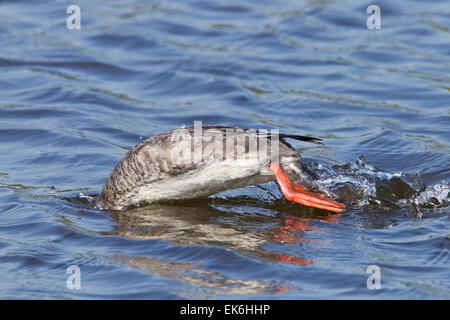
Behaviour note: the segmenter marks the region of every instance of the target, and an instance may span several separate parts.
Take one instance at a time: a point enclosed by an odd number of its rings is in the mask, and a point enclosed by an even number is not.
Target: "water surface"
[[[449,259],[450,67],[450,7],[446,1],[377,1],[382,13],[382,29],[370,31],[366,26],[368,2],[342,1],[133,1],[124,0],[103,2],[75,1],[82,11],[81,30],[68,30],[66,25],[68,1],[0,1],[0,297],[10,299],[182,299],[261,299],[350,299],[450,299]],[[144,139],[165,130],[192,124],[201,119],[205,125],[217,124],[259,129],[276,128],[283,132],[315,136],[324,139],[324,146],[296,142],[292,143],[321,178],[319,182],[330,194],[349,205],[346,212],[338,215],[286,202],[274,183],[226,192],[204,199],[166,205],[159,204],[118,212],[96,210],[90,206],[91,197],[99,193],[107,176],[127,150]],[[67,266],[78,265],[81,271],[81,290],[66,288]],[[370,264],[381,269],[381,290],[369,290],[366,284]]]

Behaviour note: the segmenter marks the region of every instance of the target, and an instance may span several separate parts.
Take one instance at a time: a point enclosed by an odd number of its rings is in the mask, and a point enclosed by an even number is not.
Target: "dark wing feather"
[[[286,138],[288,139],[292,139],[309,142],[311,143],[323,145],[322,139],[313,137],[297,135],[284,134],[280,134],[279,137],[282,139]]]
[[[280,133],[279,135],[278,135],[280,139],[292,139],[309,142],[311,143],[323,145],[322,139],[308,136],[297,135]],[[249,129],[235,127],[219,126],[203,126],[203,129],[217,129],[221,131],[225,132],[226,129],[239,129],[245,131]],[[264,132],[264,133],[259,130],[255,130],[255,135],[258,136],[267,136],[270,140],[271,136],[270,132]],[[190,127],[186,129],[188,129],[193,132],[194,127]]]

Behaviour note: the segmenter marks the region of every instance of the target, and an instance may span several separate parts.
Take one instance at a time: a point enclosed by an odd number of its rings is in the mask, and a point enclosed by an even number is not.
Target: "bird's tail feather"
[[[292,139],[309,142],[312,143],[319,144],[323,145],[325,143],[323,143],[321,138],[317,138],[308,136],[297,135],[289,134],[278,133],[277,136],[281,139]],[[258,132],[252,134],[259,137],[266,137],[270,139],[271,137],[276,135],[269,133],[257,131]]]
[[[278,136],[282,139],[286,138],[288,139],[292,139],[309,142],[312,143],[319,144],[323,145],[322,139],[313,137],[298,135],[285,134],[281,134]]]

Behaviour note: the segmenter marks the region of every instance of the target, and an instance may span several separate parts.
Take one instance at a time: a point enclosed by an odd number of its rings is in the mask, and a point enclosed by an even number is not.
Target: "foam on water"
[[[426,186],[418,173],[389,172],[378,169],[369,162],[361,155],[353,162],[342,165],[328,166],[314,162],[310,163],[310,168],[321,177],[316,182],[320,189],[330,197],[340,199],[352,205],[356,205],[360,206],[372,204],[391,209],[396,207],[412,209],[416,216],[420,217],[422,216],[420,208],[431,208],[444,207],[448,205],[449,189],[449,185],[447,181],[443,181],[438,184],[430,186]]]

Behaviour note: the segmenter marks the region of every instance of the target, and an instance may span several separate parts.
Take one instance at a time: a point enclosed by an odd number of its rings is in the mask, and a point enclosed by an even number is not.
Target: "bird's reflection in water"
[[[272,294],[288,290],[290,289],[282,283],[272,280],[247,280],[231,279],[221,273],[200,268],[201,262],[175,262],[168,260],[154,258],[144,257],[117,256],[116,260],[137,269],[144,270],[152,274],[169,279],[181,282],[191,286],[202,288],[201,292],[197,292],[195,298],[192,291],[187,289],[185,294],[182,289],[178,288],[176,293],[180,296],[192,299],[207,299],[209,295],[234,295],[257,294],[263,293]]]
[[[286,216],[283,220],[283,225],[277,229],[273,237],[273,241],[278,244],[295,243],[309,243],[312,241],[303,239],[304,232],[311,231],[315,231],[322,232],[320,228],[311,226],[309,222],[316,220],[320,220],[331,223],[338,224],[339,222],[338,218],[341,214],[333,214],[333,215],[311,218],[307,218],[291,216]],[[313,264],[314,261],[290,255],[282,254],[274,254],[273,257],[281,262],[290,263],[301,265],[306,265]]]
[[[118,224],[113,233],[131,239],[157,239],[166,240],[181,245],[206,245],[219,246],[239,250],[258,251],[261,244],[268,240],[268,235],[252,230],[252,224],[243,224],[238,228],[230,221],[236,214],[221,211],[213,208],[207,204],[207,200],[199,200],[203,203],[187,201],[173,204],[155,204],[112,213],[112,218]]]
[[[291,215],[284,216],[278,211],[276,203],[259,207],[255,206],[242,210],[243,199],[233,199],[233,201],[223,201],[215,199],[200,200],[179,202],[168,204],[155,204],[131,209],[119,212],[111,212],[111,216],[117,224],[114,230],[107,233],[117,235],[131,239],[155,239],[166,240],[178,245],[189,246],[201,245],[231,249],[247,256],[268,262],[280,262],[301,265],[309,265],[314,263],[312,260],[264,249],[265,244],[271,244],[282,245],[286,243],[304,243],[304,232],[320,230],[308,224],[313,220],[317,220],[315,216],[308,218]],[[208,289],[209,293],[236,294],[263,293],[274,293],[289,290],[288,285],[270,280],[248,280],[230,279],[217,272],[207,270],[201,267],[201,262],[177,262],[147,257],[118,256],[119,261],[135,268],[146,270],[150,273]],[[336,223],[338,215],[329,215],[321,219],[325,221]],[[258,208],[266,214],[257,214]],[[227,203],[226,209],[221,205]]]

